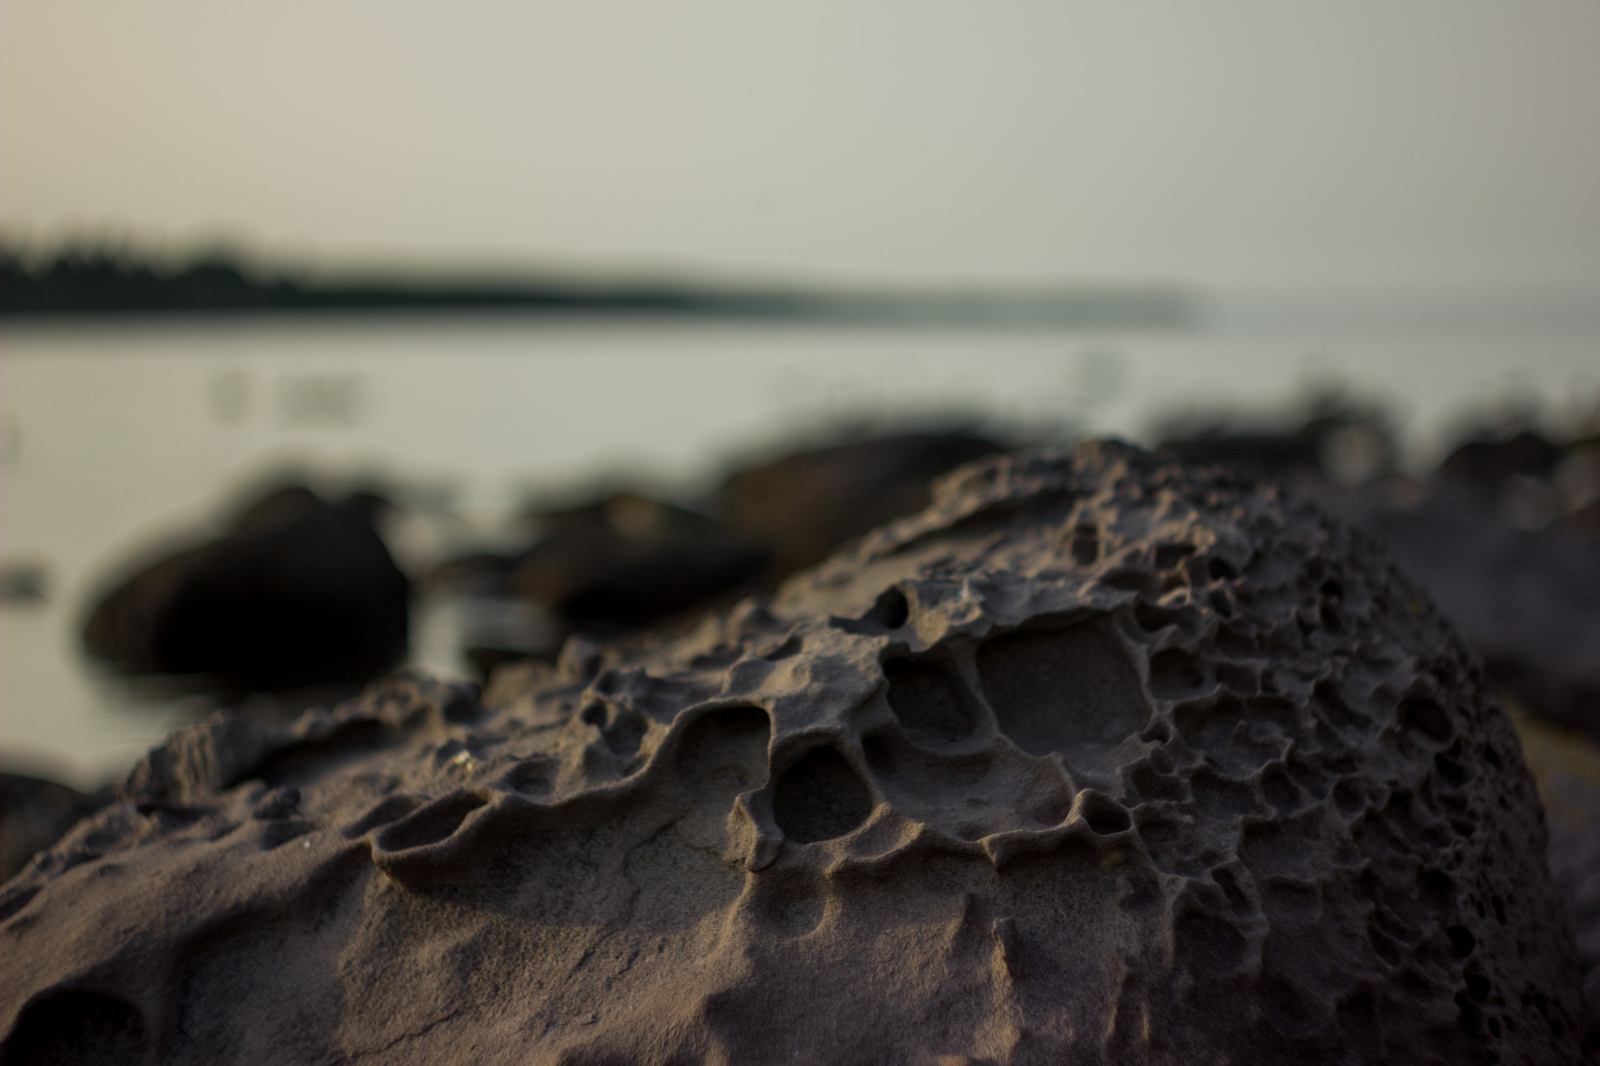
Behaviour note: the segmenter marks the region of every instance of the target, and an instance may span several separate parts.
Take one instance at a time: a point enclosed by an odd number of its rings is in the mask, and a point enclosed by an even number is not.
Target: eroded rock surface
[[[1462,644],[1370,541],[1270,487],[1168,464],[1113,444],[1063,454],[1004,457],[966,467],[941,485],[931,506],[790,581],[769,604],[749,600],[686,631],[608,647],[570,640],[557,667],[502,670],[488,695],[405,677],[281,730],[223,717],[176,736],[136,771],[122,800],[83,823],[0,892],[1,1012],[9,1064],[76,1054],[76,1061],[501,1063],[1247,1063],[1555,1063],[1579,1061],[1579,965],[1544,863],[1544,821],[1513,732]]]

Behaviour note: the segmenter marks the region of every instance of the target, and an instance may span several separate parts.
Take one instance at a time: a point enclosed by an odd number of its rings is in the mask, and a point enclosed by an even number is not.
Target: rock
[[[837,546],[897,517],[921,510],[929,500],[929,481],[961,464],[1003,450],[996,442],[964,432],[908,434],[845,442],[792,454],[731,473],[716,492],[712,509],[741,535],[774,548],[768,575],[775,581],[801,567],[818,562]]]
[[[1567,529],[1520,530],[1508,525],[1480,494],[1445,483],[1436,484],[1417,498],[1396,502],[1380,490],[1351,494],[1335,504],[1348,518],[1379,539],[1411,578],[1419,583],[1485,662],[1493,680],[1516,694],[1530,709],[1550,720],[1600,736],[1600,554],[1593,545]]]
[[[573,637],[556,663],[502,668],[488,693],[398,676],[339,708],[278,728],[221,716],[176,736],[133,775],[121,800],[82,824],[0,892],[7,971],[0,998],[7,1061],[315,1062],[466,1062],[1559,1063],[1580,1062],[1579,963],[1546,868],[1544,818],[1510,724],[1465,646],[1373,542],[1272,486],[1165,462],[1115,444],[992,459],[944,480],[929,506],[790,580],[768,604],[751,598],[692,627],[607,645]]]
[[[226,686],[265,691],[368,680],[397,663],[406,653],[409,585],[372,525],[379,500],[363,493],[330,505],[302,486],[269,494],[238,517],[226,537],[166,557],[127,579],[96,605],[83,630],[86,650],[122,673],[137,675],[205,675]]]
[[[1584,995],[1588,1011],[1585,1038],[1590,1049],[1600,1048],[1600,744],[1584,733],[1560,729],[1527,713],[1516,713],[1513,719],[1548,818],[1549,842],[1547,853],[1552,877],[1562,897],[1568,921],[1582,959]]]
[[[1523,428],[1501,439],[1485,438],[1470,440],[1458,445],[1442,462],[1438,472],[1441,476],[1487,490],[1497,490],[1516,478],[1548,478],[1563,458],[1564,449],[1537,432]]]
[[[618,493],[583,507],[540,515],[545,533],[518,561],[508,578],[509,590],[565,617],[575,627],[589,631],[611,632],[636,627],[680,612],[755,575],[767,559],[766,549],[739,537],[711,518],[636,494]]]
[[[1297,426],[1241,428],[1230,419],[1216,417],[1187,424],[1177,423],[1167,426],[1159,451],[1192,462],[1227,466],[1252,477],[1271,477],[1290,482],[1308,479],[1352,486],[1393,471],[1397,452],[1387,414],[1382,407],[1336,393],[1314,397]]]
[[[82,818],[103,806],[109,797],[86,795],[59,783],[25,775],[0,772],[0,881],[8,880],[24,868],[35,853],[50,846]]]

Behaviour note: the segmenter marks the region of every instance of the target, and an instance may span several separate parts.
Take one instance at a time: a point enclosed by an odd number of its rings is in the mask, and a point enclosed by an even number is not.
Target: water
[[[1482,333],[1423,329],[1362,331],[1277,321],[1254,329],[1242,320],[1183,332],[1100,333],[1065,330],[929,330],[647,321],[545,321],[520,317],[345,317],[301,319],[5,326],[0,364],[0,561],[13,594],[0,607],[0,761],[88,786],[120,772],[195,708],[169,699],[152,701],[96,677],[77,651],[77,626],[100,585],[133,550],[210,521],[249,480],[293,464],[315,471],[330,487],[375,472],[399,479],[416,516],[396,537],[401,561],[416,567],[454,546],[504,537],[507,517],[531,490],[560,490],[596,477],[626,478],[687,496],[712,483],[726,464],[763,454],[799,432],[856,419],[895,424],[956,419],[1035,438],[1106,432],[1142,440],[1158,414],[1215,407],[1284,409],[1313,385],[1343,382],[1395,405],[1412,462],[1431,462],[1461,412],[1497,407],[1509,396],[1545,404],[1558,416],[1600,396],[1600,328]],[[458,668],[436,639],[419,641],[419,656],[438,669]],[[43,598],[27,596],[29,581],[42,577]]]

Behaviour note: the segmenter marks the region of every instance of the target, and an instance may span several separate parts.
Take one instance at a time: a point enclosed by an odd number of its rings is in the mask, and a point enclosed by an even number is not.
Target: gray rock
[[[343,707],[278,728],[215,720],[178,737],[137,772],[122,800],[80,825],[0,892],[7,979],[0,988],[7,1061],[382,1062],[1562,1063],[1580,1061],[1579,963],[1546,868],[1544,819],[1512,729],[1464,645],[1371,541],[1274,488],[1159,461],[1119,445],[1087,445],[1068,455],[1023,455],[974,463],[941,484],[931,505],[788,582],[769,604],[751,600],[685,630],[608,645],[570,640],[557,665],[502,669],[486,698],[419,678],[393,678]]]
[[[1494,681],[1517,694],[1532,710],[1555,721],[1600,736],[1600,551],[1574,531],[1563,528],[1520,530],[1507,525],[1479,496],[1446,483],[1433,486],[1417,499],[1397,504],[1377,488],[1330,498],[1347,517],[1379,539],[1405,572],[1427,590],[1441,611],[1484,661]]]

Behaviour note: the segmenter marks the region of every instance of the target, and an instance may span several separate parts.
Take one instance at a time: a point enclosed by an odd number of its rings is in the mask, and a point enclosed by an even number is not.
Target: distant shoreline
[[[651,282],[585,285],[570,281],[534,278],[483,283],[404,283],[384,280],[352,283],[318,283],[284,277],[258,278],[227,259],[208,259],[164,272],[136,260],[100,254],[65,255],[31,268],[15,255],[0,255],[0,320],[97,320],[122,317],[283,314],[359,311],[422,313],[473,311],[508,311],[541,315],[651,316],[868,325],[1005,326],[1184,329],[1197,322],[1200,301],[1181,286],[1115,286],[1062,289],[930,289],[899,291],[836,291],[775,288],[754,289]]]

